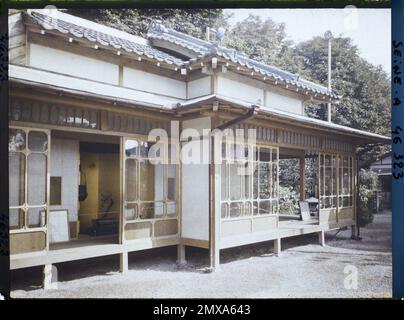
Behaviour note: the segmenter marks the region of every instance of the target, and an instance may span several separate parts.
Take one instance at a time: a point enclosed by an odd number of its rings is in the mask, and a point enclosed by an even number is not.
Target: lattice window
[[[329,154],[320,154],[319,157],[320,184],[319,188],[320,194],[320,208],[336,208],[337,204],[337,156]]]
[[[48,187],[47,174],[49,170],[49,132],[35,129],[17,128],[9,128],[9,198],[10,230],[20,230],[36,228],[44,228],[46,225],[46,214],[48,206]]]
[[[274,214],[278,214],[278,187],[279,183],[278,166],[279,157],[278,152],[278,148],[269,146],[262,146],[250,145],[238,142],[234,143],[225,141],[222,144],[221,179],[221,213],[222,219],[227,219],[243,217],[249,217]]]
[[[159,150],[154,154],[152,147],[155,144],[137,139],[126,139],[124,145],[125,150],[124,171],[124,217],[126,221],[162,219],[176,218],[178,214],[177,204],[178,200],[177,180],[178,178],[178,165],[171,161],[171,148],[175,149],[174,153],[177,154],[177,150],[175,146],[167,143],[158,142],[165,146],[154,150]]]
[[[339,207],[353,207],[353,157],[347,156],[341,156],[340,160],[339,177]]]

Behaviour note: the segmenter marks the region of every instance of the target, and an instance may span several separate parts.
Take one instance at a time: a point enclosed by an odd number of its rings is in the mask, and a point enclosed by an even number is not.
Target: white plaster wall
[[[30,66],[51,71],[70,75],[117,85],[119,80],[119,69],[118,65],[113,64],[76,54],[31,43],[30,45],[29,64]]]
[[[67,209],[69,214],[69,221],[77,221],[78,213],[78,196],[79,174],[79,163],[80,161],[79,144],[78,140],[64,139],[51,139],[51,161],[50,170],[51,176],[58,176],[62,177],[61,194],[62,192],[62,201],[60,206],[50,206],[50,210]]]
[[[181,197],[182,201],[181,232],[182,237],[201,240],[209,240],[209,164],[182,164],[182,193]],[[209,117],[195,119],[182,122],[182,128],[194,128],[202,133],[202,129],[210,129],[211,127]],[[187,143],[187,145],[193,144],[202,148],[202,144],[198,141],[192,141]]]
[[[235,99],[239,99],[243,101],[248,102],[255,104],[259,99],[263,104],[264,96],[264,90],[238,81],[226,78],[222,76],[218,76],[217,87],[217,93],[224,96]]]
[[[189,129],[195,129],[201,137],[204,129],[210,129],[211,127],[211,118],[209,117],[201,117],[199,118],[183,121],[182,124],[182,130]]]
[[[209,165],[187,164],[182,166],[182,209],[181,232],[182,237],[201,240],[209,240]]]
[[[211,77],[203,77],[205,78],[198,79],[187,83],[188,89],[188,99],[190,99],[207,95],[211,94]]]
[[[125,67],[123,69],[123,86],[129,88],[160,94],[183,99],[186,99],[186,82],[184,82],[153,74],[131,68]]]
[[[282,93],[278,90],[269,90],[264,93],[266,94],[265,101],[265,108],[272,108],[277,109],[288,112],[303,115],[303,101],[296,96],[291,95],[293,94]]]

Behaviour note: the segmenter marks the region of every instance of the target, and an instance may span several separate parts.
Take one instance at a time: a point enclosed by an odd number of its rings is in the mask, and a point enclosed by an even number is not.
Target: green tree
[[[87,10],[79,9],[68,9],[68,13],[118,29],[141,37],[146,38],[148,29],[150,24],[153,20],[162,20],[166,27],[172,28],[178,31],[203,39],[205,38],[206,27],[212,27],[227,26],[227,19],[229,16],[224,14],[222,9],[91,9]]]

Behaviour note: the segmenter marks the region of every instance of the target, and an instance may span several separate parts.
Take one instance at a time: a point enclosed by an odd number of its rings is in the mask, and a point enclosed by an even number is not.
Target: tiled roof
[[[104,32],[103,26],[93,23],[90,27],[88,24],[76,23],[68,20],[66,14],[57,15],[57,18],[35,11],[31,11],[29,15],[35,23],[47,30],[56,30],[64,34],[69,34],[75,37],[88,39],[86,40],[105,46],[110,46],[118,50],[123,50],[127,52],[157,60],[157,61],[184,67],[203,58],[211,56],[216,56],[221,57],[228,61],[247,68],[253,72],[284,83],[316,93],[323,94],[337,99],[337,96],[331,93],[328,88],[299,77],[299,76],[270,65],[265,64],[249,58],[244,54],[232,49],[226,48],[191,36],[168,28],[164,27],[161,22],[155,21],[150,25],[148,32],[148,40],[158,39],[173,43],[194,52],[195,56],[186,61],[153,47],[147,40],[143,39],[143,43],[135,40],[136,36],[121,32],[124,36],[120,36],[112,32]],[[110,27],[109,30],[115,30]]]
[[[175,44],[192,51],[195,53],[195,57],[191,58],[189,62],[196,61],[201,58],[212,55],[220,56],[227,60],[249,69],[264,76],[270,77],[276,80],[283,81],[287,84],[293,85],[317,93],[323,94],[337,98],[337,97],[330,92],[327,87],[320,85],[299,77],[299,75],[282,70],[274,66],[268,65],[249,58],[244,54],[232,49],[226,48],[191,36],[165,27],[159,22],[154,21],[150,26],[148,33],[148,38],[152,40],[157,39],[166,41]]]
[[[130,53],[132,52],[138,55],[144,55],[149,58],[155,59],[158,61],[165,62],[169,64],[174,64],[179,66],[183,64],[183,60],[180,59],[154,48],[151,46],[143,44],[113,35],[102,32],[69,22],[64,20],[59,17],[57,19],[47,15],[42,14],[38,12],[32,11],[30,14],[34,21],[46,30],[56,30],[62,33],[71,35],[80,38],[85,38],[90,41],[105,46],[111,46],[117,49],[121,49]]]

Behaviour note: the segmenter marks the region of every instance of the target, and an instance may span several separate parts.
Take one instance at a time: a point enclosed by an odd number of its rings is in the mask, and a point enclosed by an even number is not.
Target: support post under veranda
[[[325,234],[324,230],[320,231],[318,234],[319,240],[319,244],[324,247],[325,245]]]
[[[123,274],[127,273],[129,269],[128,264],[128,253],[129,252],[125,251],[121,253],[120,254],[120,272]]]
[[[281,254],[281,238],[278,238],[274,240],[274,251],[275,255],[279,257]]]
[[[178,244],[180,245],[177,245],[177,264],[181,265],[185,265],[187,263],[186,258],[186,246],[182,244]]]
[[[51,264],[45,264],[43,268],[43,289],[47,290],[52,289],[57,289],[57,284],[58,278],[57,271],[56,267]]]

